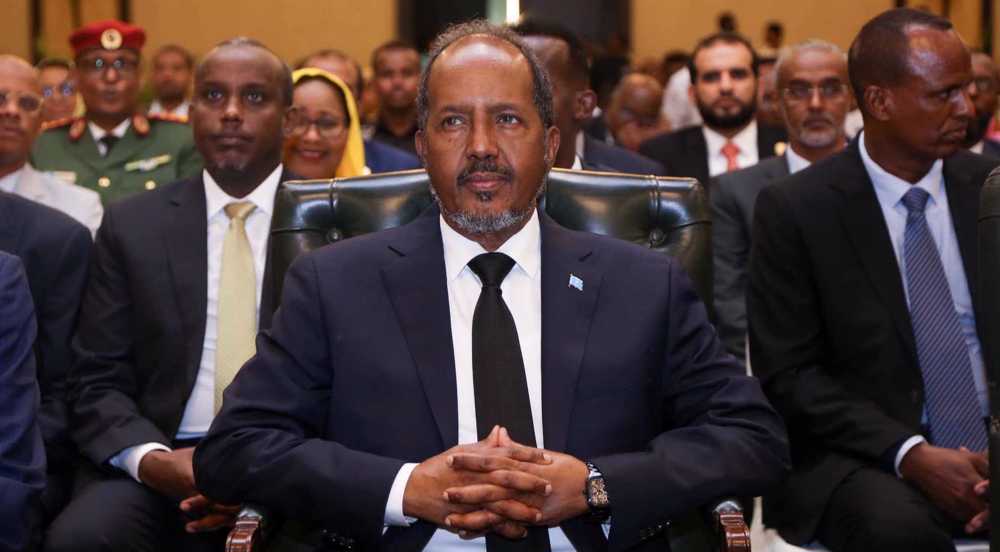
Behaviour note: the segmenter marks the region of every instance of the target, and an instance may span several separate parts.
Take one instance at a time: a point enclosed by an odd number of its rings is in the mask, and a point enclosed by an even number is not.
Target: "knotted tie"
[[[740,169],[738,157],[741,150],[736,144],[730,141],[727,141],[720,150],[723,156],[726,158],[727,164],[726,172],[730,172]]]
[[[215,412],[221,407],[223,393],[244,363],[255,353],[256,321],[256,278],[253,256],[244,223],[256,206],[250,201],[227,204],[224,210],[231,220],[223,244],[221,271],[218,294],[217,341],[215,364]]]
[[[954,449],[964,446],[974,451],[985,450],[987,443],[984,423],[979,410],[971,363],[962,333],[959,319],[939,254],[925,218],[925,207],[930,193],[914,186],[904,196],[902,201],[908,212],[904,236],[904,258],[912,324],[919,363],[924,381],[926,409],[929,423],[930,440],[934,445]]]
[[[496,424],[507,428],[512,439],[529,446],[536,445],[524,366],[514,320],[502,297],[501,284],[516,262],[503,253],[484,253],[469,261],[469,267],[480,278],[482,289],[474,312],[472,332],[472,357],[477,425],[477,432],[480,440],[486,437]],[[514,541],[492,534],[486,536],[488,552],[546,552],[550,550],[547,530],[543,528],[529,528],[528,536],[522,540]]]
[[[102,156],[105,157],[109,155],[113,147],[119,139],[118,137],[111,134],[107,134],[98,140],[104,147],[104,152]]]

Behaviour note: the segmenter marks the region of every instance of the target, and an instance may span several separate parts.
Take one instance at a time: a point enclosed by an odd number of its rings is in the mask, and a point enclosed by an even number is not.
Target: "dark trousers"
[[[891,474],[872,468],[862,468],[847,477],[834,492],[818,529],[818,538],[822,544],[834,552],[878,552],[895,551],[920,552],[955,552],[952,537],[962,526],[932,504],[914,487]]]
[[[227,530],[220,530],[204,534],[191,535],[184,531],[185,518],[175,501],[159,494],[122,473],[109,474],[101,472],[88,463],[78,471],[71,501],[49,527],[44,539],[43,550],[50,552],[147,552],[167,551],[223,551]]]

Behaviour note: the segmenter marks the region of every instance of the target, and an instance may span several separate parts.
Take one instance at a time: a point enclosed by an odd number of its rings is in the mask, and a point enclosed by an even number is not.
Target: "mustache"
[[[494,160],[474,160],[467,165],[457,177],[457,181],[459,185],[464,185],[475,174],[480,174],[485,173],[498,176],[503,180],[508,181],[512,180],[514,174],[512,168],[498,163]]]

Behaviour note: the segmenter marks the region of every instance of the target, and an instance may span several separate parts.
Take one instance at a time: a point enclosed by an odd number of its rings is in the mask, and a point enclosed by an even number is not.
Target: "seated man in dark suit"
[[[663,87],[659,81],[649,75],[641,73],[633,73],[623,77],[614,90],[605,117],[609,131],[613,137],[613,142],[631,151],[638,151],[642,142],[669,131],[670,127],[661,109],[662,105]]]
[[[757,101],[758,58],[751,44],[740,35],[723,32],[702,39],[696,46],[689,61],[688,69],[691,77],[691,93],[703,120],[702,125],[676,129],[672,132],[648,140],[640,146],[639,153],[660,162],[671,176],[693,177],[706,184],[711,177],[754,165],[760,160],[777,154],[776,145],[786,138],[783,130],[758,124],[755,120]]]
[[[747,264],[749,260],[754,203],[760,191],[769,185],[816,162],[842,150],[846,145],[843,123],[847,112],[854,107],[848,81],[846,56],[837,46],[823,41],[807,41],[786,51],[776,64],[775,74],[779,109],[785,122],[789,139],[789,146],[782,155],[766,159],[751,167],[720,175],[711,183],[714,301],[720,337],[729,352],[740,358],[745,358]]]
[[[990,56],[981,52],[974,52],[971,57],[975,89],[972,97],[975,108],[975,116],[969,127],[966,143],[970,151],[996,158],[1000,158],[1000,143],[986,136],[990,122],[997,112],[1000,101],[1000,71]]]
[[[477,21],[455,27],[436,39],[420,84],[417,144],[428,171],[438,205],[408,226],[348,240],[303,256],[290,268],[272,330],[258,336],[258,352],[227,389],[223,408],[195,455],[196,480],[209,496],[225,502],[249,501],[273,508],[277,514],[328,528],[330,538],[359,549],[410,551],[466,546],[471,550],[662,550],[669,518],[724,495],[751,495],[779,481],[787,459],[782,427],[757,385],[722,348],[687,278],[667,256],[625,242],[563,229],[537,210],[537,201],[560,144],[548,79],[531,50],[511,31]]]
[[[3,414],[0,418],[0,515],[4,521],[0,525],[0,552],[20,552],[33,549],[37,543],[39,527],[39,501],[45,482],[45,453],[38,423],[39,411],[39,392],[36,380],[33,347],[36,340],[34,309],[26,276],[18,257],[0,252],[0,402],[3,406]]]
[[[201,175],[131,197],[109,207],[97,236],[93,263],[84,295],[74,347],[79,357],[71,375],[71,415],[74,421],[73,437],[87,461],[78,472],[73,499],[49,529],[45,545],[51,551],[219,550],[226,532],[214,530],[230,524],[237,509],[207,500],[194,483],[191,460],[194,446],[209,428],[223,390],[241,364],[252,355],[255,329],[269,327],[271,312],[266,253],[275,192],[285,175],[281,163],[282,133],[291,99],[291,77],[286,65],[265,47],[250,39],[233,39],[214,48],[196,70],[191,122],[196,145],[207,167]]]
[[[573,32],[555,23],[527,19],[514,26],[513,30],[524,38],[527,45],[533,50],[548,73],[552,83],[556,124],[562,137],[561,144],[554,163],[554,167],[640,174],[665,175],[664,169],[659,163],[623,148],[601,142],[583,131],[583,127],[593,113],[596,102],[596,94],[589,86],[589,65],[583,44]]]
[[[918,10],[898,9],[883,13],[864,25],[849,50],[849,77],[864,118],[864,132],[844,150],[760,192],[755,209],[748,298],[750,351],[753,368],[788,425],[794,469],[787,483],[765,501],[764,522],[796,545],[817,539],[833,551],[954,551],[952,535],[978,532],[985,527],[987,388],[978,329],[976,222],[981,184],[997,162],[962,150],[966,128],[975,111],[970,96],[972,75],[967,48],[949,21]]]

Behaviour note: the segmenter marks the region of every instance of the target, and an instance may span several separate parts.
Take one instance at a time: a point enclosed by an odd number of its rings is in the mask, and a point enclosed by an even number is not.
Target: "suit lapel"
[[[24,226],[19,219],[15,210],[11,208],[11,202],[12,194],[8,194],[4,192],[0,191],[0,220],[4,221],[0,226],[0,251],[8,252],[15,255],[20,254],[19,245],[22,244],[21,236]]]
[[[441,436],[443,449],[453,446],[458,442],[457,388],[445,265],[437,209],[431,209],[407,227],[407,232],[398,234],[399,238],[388,247],[400,257],[382,267],[383,280],[416,367]]]
[[[207,211],[203,180],[199,176],[179,183],[169,200],[169,210],[167,223],[163,229],[163,238],[167,252],[167,260],[174,288],[176,303],[181,311],[182,323],[186,336],[185,343],[189,344],[189,356],[187,382],[193,383],[198,368],[204,339],[207,305]]]
[[[916,353],[911,321],[904,293],[901,274],[890,239],[886,223],[872,183],[863,164],[855,140],[837,160],[837,164],[830,167],[829,174],[838,175],[834,186],[844,193],[845,199],[841,209],[841,217],[849,240],[857,250],[860,260],[875,288],[894,319],[897,330],[915,365]]]
[[[945,159],[943,168],[944,182],[949,204],[949,209],[964,267],[968,288],[973,305],[977,305],[978,259],[977,225],[980,187],[970,181],[969,174],[957,165],[955,156]]]
[[[541,277],[542,317],[542,399],[545,448],[556,451],[566,451],[569,426],[579,373],[594,310],[602,282],[603,272],[596,264],[590,242],[559,226],[546,215],[540,216],[542,263]],[[573,275],[582,283],[575,287],[569,284]]]

